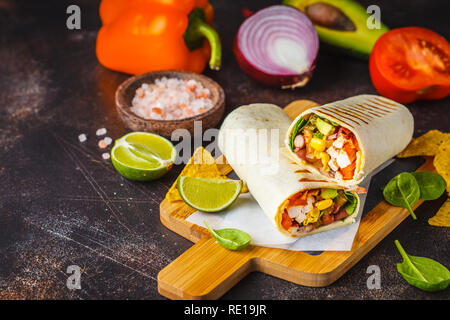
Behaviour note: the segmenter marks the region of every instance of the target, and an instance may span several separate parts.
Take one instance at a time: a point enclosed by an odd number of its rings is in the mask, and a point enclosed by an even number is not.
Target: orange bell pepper
[[[308,190],[302,193],[297,194],[290,202],[290,206],[302,206],[307,205],[307,200]]]
[[[344,168],[340,169],[340,173],[342,174],[342,178],[345,180],[349,180],[353,178],[355,169],[356,167],[356,163],[355,161],[351,163],[351,164]]]
[[[96,45],[97,58],[102,65],[110,69],[132,74],[139,74],[152,71],[165,70],[181,70],[199,73],[203,71],[208,61],[211,69],[218,70],[221,64],[221,46],[218,34],[211,26],[213,19],[214,11],[208,0],[102,0],[99,11],[103,26],[98,33]]]
[[[286,230],[290,230],[289,229],[293,224],[292,219],[291,219],[286,211],[286,209],[282,214],[282,219],[281,223],[282,227]]]

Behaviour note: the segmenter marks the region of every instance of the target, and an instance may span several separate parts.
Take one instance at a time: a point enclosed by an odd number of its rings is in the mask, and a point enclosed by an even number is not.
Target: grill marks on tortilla
[[[295,173],[302,174],[300,178],[297,180],[300,182],[322,183],[326,183],[329,182],[324,179],[319,179],[321,178],[316,176],[318,175],[312,174],[309,170],[301,168],[294,171]]]
[[[393,102],[388,101],[381,97],[372,97],[368,98],[362,99],[356,102],[343,100],[336,103],[326,105],[317,108],[317,111],[330,120],[337,120],[347,127],[354,129],[356,124],[358,126],[368,125],[377,118],[381,118],[397,111],[399,106]]]
[[[384,115],[377,112],[375,111],[377,110],[372,110],[368,108],[368,106],[361,104],[357,104],[358,107],[362,108],[363,112],[365,112],[367,114],[374,115],[372,116],[379,118],[377,117],[381,117]]]
[[[368,124],[370,123],[365,120],[364,119],[364,115],[358,110],[356,110],[347,105],[345,107],[337,105],[338,106],[332,106],[336,111],[336,109],[340,112],[351,117],[352,121],[356,122],[359,126],[360,125],[362,124],[358,121],[361,121],[365,123]]]
[[[390,108],[387,106],[386,105],[392,106],[391,107],[392,110],[396,110],[398,107],[398,105],[386,100],[381,97],[373,97],[373,99],[380,102],[384,104],[385,107]],[[367,100],[371,101],[370,99]]]
[[[366,119],[373,119],[373,115],[368,114],[364,111],[366,111],[364,107],[361,107],[361,105],[346,105],[345,108],[349,109],[358,113],[358,114]]]
[[[387,111],[371,104],[367,103],[364,105],[366,108],[370,108],[375,112],[380,113],[382,114],[378,116],[381,117],[382,117],[391,113],[391,111]]]
[[[347,126],[347,127],[354,128],[352,125],[340,118],[337,118],[336,115],[334,115],[324,111],[323,109],[319,109],[318,112],[319,110],[321,114],[328,116],[329,119],[332,119],[337,120],[341,122]],[[329,110],[332,111],[334,110]]]
[[[340,116],[337,118],[342,121],[341,117],[342,118],[352,122],[358,125],[360,125],[360,123],[356,120],[355,120],[353,115],[339,109],[338,109],[334,106],[328,106],[327,109],[333,112],[336,116]],[[354,126],[347,124],[352,128],[354,128]]]
[[[390,113],[393,111],[397,111],[397,106],[393,104],[376,97],[375,97],[371,99],[367,99],[367,102],[368,100],[367,104],[371,105],[368,102],[376,105],[384,111],[388,113]],[[370,106],[374,107],[373,106],[373,105]]]
[[[378,110],[385,112],[387,114],[392,113],[392,110],[388,109],[387,110],[383,108],[384,107],[382,104],[375,102],[370,102],[374,104],[372,104],[366,103],[370,106],[374,108],[378,108]],[[372,105],[375,104],[376,106]]]
[[[315,180],[311,179],[304,177],[306,178],[301,178],[297,181],[302,182],[313,182],[313,183],[317,182],[320,183],[318,182],[323,183],[327,183],[327,181],[325,180]]]
[[[375,115],[367,112],[367,111],[363,106],[362,109],[360,105],[350,105],[347,107],[354,111],[358,113],[359,115],[365,119],[370,122],[372,120],[373,120]]]

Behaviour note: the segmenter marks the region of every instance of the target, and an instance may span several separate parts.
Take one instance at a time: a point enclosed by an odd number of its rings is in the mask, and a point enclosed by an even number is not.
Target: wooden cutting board
[[[160,219],[164,226],[195,243],[192,247],[158,273],[158,290],[161,295],[171,299],[216,299],[220,297],[249,273],[255,271],[261,272],[305,286],[320,287],[329,285],[340,277],[355,264],[409,215],[406,209],[391,206],[383,200],[368,213],[363,216],[357,233],[351,251],[325,251],[317,255],[313,255],[303,252],[255,246],[250,246],[241,251],[232,251],[224,248],[211,237],[207,229],[188,222],[184,219],[196,211],[180,201],[170,202],[164,199],[160,205]],[[307,100],[298,100],[286,106],[284,110],[292,119],[305,110],[318,104]],[[430,157],[417,171],[435,171]],[[228,164],[221,164],[218,169],[225,175],[233,170]],[[419,201],[414,207],[418,207],[423,201]]]

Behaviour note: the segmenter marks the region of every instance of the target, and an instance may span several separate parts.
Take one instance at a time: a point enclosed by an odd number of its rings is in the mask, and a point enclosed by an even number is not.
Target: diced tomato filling
[[[327,214],[328,215],[323,215],[321,221],[322,221],[322,225],[324,225],[324,226],[329,224],[335,221],[335,215]]]
[[[341,148],[345,151],[351,162],[353,162],[356,160],[356,156],[357,150],[354,145],[353,142],[352,143],[350,139],[349,142],[344,143],[343,148]]]
[[[356,163],[355,161],[351,163],[351,164],[344,168],[340,169],[340,173],[342,174],[342,178],[345,180],[350,180],[354,176],[355,166],[356,168]]]
[[[286,209],[282,214],[282,219],[281,223],[282,227],[286,230],[290,230],[289,229],[293,224],[293,220],[291,219],[286,211]]]
[[[352,194],[343,190],[333,189],[325,189],[313,189],[299,192],[290,197],[287,204],[283,209],[281,223],[282,227],[289,232],[293,227],[299,232],[309,232],[315,229],[346,218],[355,210],[356,206],[351,207],[351,203],[358,200]]]
[[[295,137],[292,137],[292,148],[297,157],[309,163],[317,168],[321,173],[337,179],[350,180],[354,177],[358,155],[360,150],[358,140],[352,131],[328,120],[320,117],[312,113],[308,118],[299,120],[305,123],[299,132],[294,132]],[[325,130],[323,125],[325,122]]]
[[[335,216],[336,220],[340,220],[345,218],[349,216],[347,212],[344,208],[341,208]]]
[[[307,200],[306,197],[307,193],[304,193],[304,196],[300,197],[296,199],[291,202],[292,204],[292,206],[303,206],[307,204]]]

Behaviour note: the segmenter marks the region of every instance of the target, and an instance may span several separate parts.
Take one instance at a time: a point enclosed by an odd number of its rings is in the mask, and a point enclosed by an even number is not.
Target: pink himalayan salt
[[[192,117],[205,112],[213,107],[213,103],[209,89],[205,88],[201,83],[195,80],[183,80],[175,78],[169,78],[163,77],[160,79],[156,79],[154,83],[148,84],[144,83],[137,90],[132,102],[131,111],[137,115],[145,119],[168,120],[177,120]]]
[[[100,140],[98,143],[99,148],[103,149],[107,147],[108,146],[107,142],[103,141],[105,140]]]

